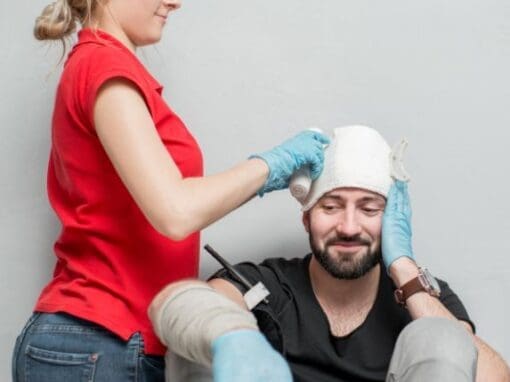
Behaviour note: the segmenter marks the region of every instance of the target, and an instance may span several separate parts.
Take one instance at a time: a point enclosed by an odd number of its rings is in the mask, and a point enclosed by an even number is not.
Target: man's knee
[[[436,367],[440,369],[450,369],[454,372],[464,374],[468,376],[475,375],[476,370],[477,350],[471,335],[459,322],[445,318],[433,317],[429,317],[416,320],[409,324],[400,334],[396,344],[392,361],[390,367],[390,374],[401,375],[406,373],[415,366],[421,368],[425,367],[432,369]]]
[[[416,320],[412,322],[404,328],[397,341],[397,346],[402,346],[407,350],[412,349],[416,356],[448,359],[462,356],[476,357],[476,348],[472,336],[458,321],[437,317],[429,317]]]
[[[193,279],[186,279],[180,281],[174,282],[165,286],[153,299],[148,308],[148,313],[149,317],[154,325],[158,315],[160,309],[162,305],[169,296],[177,289],[183,286],[188,285],[208,285],[201,281]]]

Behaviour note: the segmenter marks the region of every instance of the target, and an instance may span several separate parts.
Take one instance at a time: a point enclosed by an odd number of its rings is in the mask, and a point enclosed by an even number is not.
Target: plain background
[[[508,144],[510,139],[510,3],[506,0],[393,1],[287,0],[249,2],[237,0],[185,0],[182,9],[169,18],[162,43],[140,50],[139,55],[165,88],[164,95],[202,145],[208,174],[222,170],[258,151],[267,149],[302,129],[315,125],[329,131],[336,126],[361,123],[375,127],[392,143],[405,136],[410,142],[405,164],[412,177],[410,188],[413,206],[414,250],[418,262],[429,267],[435,275],[446,280],[462,299],[477,326],[478,334],[510,361],[510,303],[510,229]],[[50,46],[34,41],[31,32],[34,20],[46,1],[0,1],[0,133],[0,196],[3,204],[0,210],[1,265],[0,270],[0,381],[10,380],[10,355],[15,337],[27,319],[42,286],[49,280],[54,264],[52,245],[60,227],[48,204],[45,192],[45,176],[49,147],[52,103],[61,67],[57,65],[61,52],[59,45]],[[307,239],[301,225],[299,207],[285,190],[255,200],[203,232],[203,244],[209,243],[232,262],[275,256],[302,256],[308,252]],[[218,266],[203,252],[201,276],[206,277]]]

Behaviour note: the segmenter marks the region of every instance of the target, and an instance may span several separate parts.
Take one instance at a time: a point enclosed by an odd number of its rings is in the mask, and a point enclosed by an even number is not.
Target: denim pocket
[[[98,353],[70,353],[53,351],[40,348],[30,345],[28,345],[25,350],[26,357],[25,360],[25,374],[27,382],[67,381],[86,382],[92,382],[94,379],[95,368],[98,357]]]
[[[139,362],[139,370],[141,371],[142,381],[164,382],[165,380],[164,369],[165,371],[165,361],[163,356],[157,356],[149,355],[145,354],[145,343],[143,337],[140,332],[136,332],[132,337],[131,341],[138,341],[139,350],[139,354],[138,358]]]
[[[34,312],[31,316],[26,323],[21,332],[17,337],[15,343],[14,349],[12,355],[12,378],[13,382],[19,381],[19,375],[18,366],[19,358],[21,350],[21,346],[27,332],[33,323],[37,320],[41,313]]]
[[[150,367],[157,369],[164,370],[165,365],[165,361],[163,356],[157,356],[143,355],[141,358],[143,362],[149,366]]]

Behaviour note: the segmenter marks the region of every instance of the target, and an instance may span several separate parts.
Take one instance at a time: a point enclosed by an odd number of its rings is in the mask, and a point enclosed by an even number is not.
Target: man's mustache
[[[338,236],[328,239],[325,244],[326,246],[330,245],[334,245],[338,244],[347,243],[351,244],[360,245],[370,246],[372,243],[371,241],[363,238],[359,235],[352,236],[338,235]]]

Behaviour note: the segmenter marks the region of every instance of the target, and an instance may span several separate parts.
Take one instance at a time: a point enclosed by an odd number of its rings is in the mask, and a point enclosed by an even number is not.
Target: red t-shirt
[[[199,234],[195,233],[184,240],[176,242],[161,235],[152,227],[132,198],[114,169],[97,136],[93,122],[93,109],[98,89],[109,79],[123,77],[136,85],[143,96],[162,141],[184,177],[197,177],[203,174],[202,155],[196,141],[179,118],[167,105],[161,95],[163,88],[148,72],[132,52],[111,36],[103,32],[85,29],[79,32],[79,38],[66,61],[57,92],[52,125],[52,144],[48,173],[48,190],[50,202],[62,224],[62,231],[54,246],[57,261],[52,281],[44,288],[34,310],[44,312],[64,312],[98,323],[126,340],[135,332],[140,331],[145,342],[146,354],[164,354],[165,349],[155,336],[147,314],[148,305],[157,292],[170,282],[187,277],[196,277],[198,272]]]

